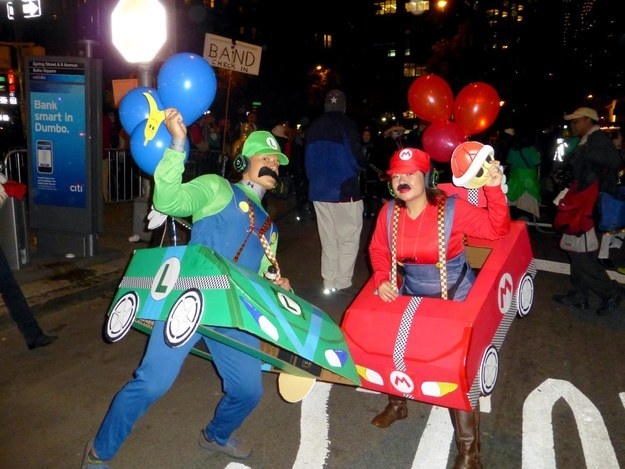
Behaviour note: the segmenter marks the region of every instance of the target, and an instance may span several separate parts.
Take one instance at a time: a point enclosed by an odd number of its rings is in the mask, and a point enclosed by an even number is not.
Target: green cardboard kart
[[[165,342],[172,347],[180,346],[190,339],[196,332],[226,344],[260,359],[264,363],[263,370],[287,373],[301,379],[284,379],[290,385],[296,382],[309,390],[315,379],[353,385],[361,385],[359,377],[340,328],[328,315],[312,304],[262,278],[255,273],[240,267],[207,247],[196,245],[142,249],[135,251],[114,298],[106,320],[104,331],[105,338],[111,342],[119,341],[133,327],[148,334],[152,332],[153,321],[165,321]],[[251,348],[216,331],[211,326],[239,328],[262,339],[260,350]],[[196,347],[192,353],[210,360],[210,352]],[[286,400],[298,400],[304,395]]]

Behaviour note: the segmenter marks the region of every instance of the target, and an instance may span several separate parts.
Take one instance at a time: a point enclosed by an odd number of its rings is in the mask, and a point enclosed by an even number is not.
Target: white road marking
[[[619,465],[601,414],[591,401],[569,382],[549,378],[540,385],[526,398],[523,408],[522,465],[523,469],[553,469],[557,468],[555,455],[551,410],[559,399],[564,399],[573,413],[582,445],[586,467],[601,469],[618,469]]]
[[[420,439],[418,447],[411,467],[414,469],[424,468],[437,469],[445,469],[447,466],[454,434],[448,408],[433,405],[424,431]]]
[[[542,271],[550,272],[560,274],[570,275],[570,266],[568,263],[564,263],[552,261],[541,259],[535,259],[535,263],[537,270]],[[615,280],[620,283],[625,283],[625,275],[624,275],[612,270],[606,270],[611,279]]]
[[[300,443],[298,453],[292,467],[294,469],[300,469],[323,468],[326,460],[329,454],[329,418],[327,410],[327,406],[329,395],[332,385],[329,383],[317,381],[309,394],[301,402],[300,435]]]

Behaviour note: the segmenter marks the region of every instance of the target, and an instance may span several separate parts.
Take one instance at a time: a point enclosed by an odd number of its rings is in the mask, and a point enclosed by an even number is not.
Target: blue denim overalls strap
[[[408,295],[441,298],[441,273],[439,267],[435,264],[402,264],[403,280],[399,290],[401,295]],[[461,300],[465,299],[475,279],[475,275],[468,264],[464,250],[452,259],[447,259],[446,264],[448,285],[452,285],[448,290],[448,299]],[[445,228],[445,246],[447,248],[452,227],[455,208],[455,197],[447,197],[445,203],[445,214],[444,218]],[[395,201],[391,201],[391,205],[388,210],[389,246],[392,239],[391,229],[392,229],[391,215],[394,210]]]

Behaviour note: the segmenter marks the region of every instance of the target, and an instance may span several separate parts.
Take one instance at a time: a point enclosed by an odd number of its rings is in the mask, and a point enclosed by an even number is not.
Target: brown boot
[[[385,428],[389,426],[397,420],[405,419],[408,413],[407,406],[407,399],[403,397],[388,395],[388,404],[382,412],[374,417],[371,422],[375,426],[381,428]]]
[[[472,411],[464,411],[453,409],[449,409],[450,414],[455,435],[455,440],[458,452],[452,469],[482,469],[480,454],[479,421],[479,408],[477,407]]]

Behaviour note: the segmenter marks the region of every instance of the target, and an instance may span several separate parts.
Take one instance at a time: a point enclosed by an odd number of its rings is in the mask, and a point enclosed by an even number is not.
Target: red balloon
[[[445,80],[438,76],[433,74],[429,74],[416,78],[411,85],[408,92],[408,100],[411,108],[418,117],[428,122],[445,122],[450,118],[453,106],[453,94],[451,88]]]
[[[475,82],[464,87],[458,94],[455,100],[453,110],[453,118],[465,135],[472,135],[482,132],[492,125],[498,115],[500,107],[500,99],[495,89],[491,86],[485,83],[479,82]]]
[[[451,121],[445,122],[435,122],[429,125],[425,130],[422,137],[422,142],[423,148],[430,156],[433,160],[444,163],[450,161],[454,149],[460,144],[465,141],[465,135],[456,123]]]

